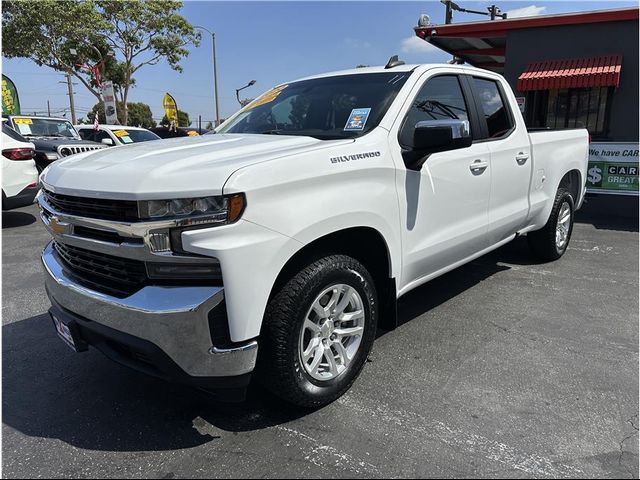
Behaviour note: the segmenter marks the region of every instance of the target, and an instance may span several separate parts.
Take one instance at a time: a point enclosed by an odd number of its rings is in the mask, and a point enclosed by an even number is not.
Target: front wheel
[[[541,229],[527,234],[528,243],[531,250],[534,255],[544,261],[552,261],[560,258],[566,251],[572,234],[574,218],[574,201],[569,191],[563,188],[559,188],[557,192],[553,207],[547,224]]]
[[[361,371],[371,350],[375,338],[378,312],[377,294],[370,274],[359,261],[344,255],[331,255],[311,263],[296,274],[275,294],[267,307],[261,341],[261,351],[259,361],[259,376],[264,386],[287,402],[303,407],[320,407],[337,399],[349,389]]]

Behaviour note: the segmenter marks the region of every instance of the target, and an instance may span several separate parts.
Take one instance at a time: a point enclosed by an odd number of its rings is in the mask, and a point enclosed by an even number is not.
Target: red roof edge
[[[636,20],[640,19],[640,8],[633,8],[584,12],[579,12],[564,14],[549,15],[501,20],[430,26],[414,28],[417,36],[423,39],[434,35],[452,37],[476,36],[485,33],[491,36],[498,36],[505,35],[508,30],[566,25],[571,25],[621,21]]]

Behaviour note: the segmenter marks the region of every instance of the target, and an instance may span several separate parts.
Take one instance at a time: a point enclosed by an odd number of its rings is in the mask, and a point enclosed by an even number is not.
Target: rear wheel
[[[342,255],[332,255],[313,262],[293,276],[275,295],[268,305],[263,330],[259,363],[259,375],[264,386],[286,401],[302,407],[319,407],[334,401],[348,390],[359,374],[370,352],[375,338],[378,310],[376,293],[373,280],[364,266],[353,258]]]
[[[572,233],[574,218],[574,201],[568,190],[560,188],[557,192],[553,207],[547,224],[541,229],[527,234],[528,243],[531,250],[534,255],[542,260],[551,261],[558,259],[566,252]]]

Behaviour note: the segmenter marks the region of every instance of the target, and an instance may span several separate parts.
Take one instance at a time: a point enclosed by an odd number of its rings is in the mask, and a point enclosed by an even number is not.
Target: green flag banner
[[[2,113],[8,115],[20,115],[20,106],[18,94],[17,90],[14,83],[7,77],[3,73],[2,78]]]

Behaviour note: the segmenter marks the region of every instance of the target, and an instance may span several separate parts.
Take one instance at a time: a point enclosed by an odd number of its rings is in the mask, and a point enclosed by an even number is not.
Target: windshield
[[[365,134],[377,126],[411,72],[391,73],[384,72],[326,77],[301,81],[276,87],[252,102],[235,115],[215,133],[240,133],[263,134],[302,135],[325,139],[351,138]]]
[[[25,137],[55,137],[78,138],[76,131],[70,122],[62,119],[48,119],[33,117],[13,117],[12,122],[16,131]]]
[[[120,143],[126,144],[131,143],[136,143],[148,141],[153,140],[158,140],[161,138],[154,133],[147,130],[133,130],[135,129],[128,130],[124,128],[122,129],[113,131],[113,133],[119,139]]]

